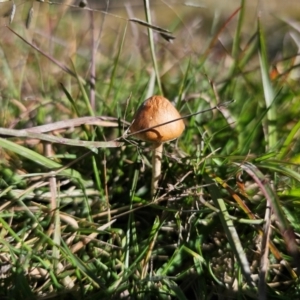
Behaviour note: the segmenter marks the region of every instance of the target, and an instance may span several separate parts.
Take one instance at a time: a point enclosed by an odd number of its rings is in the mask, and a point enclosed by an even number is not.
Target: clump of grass
[[[171,6],[151,7],[146,0],[147,23],[144,11],[134,11],[134,6],[127,6],[128,17],[124,17],[123,10],[101,12],[95,7],[83,9],[63,4],[52,6],[40,2],[40,12],[24,8],[36,22],[20,15],[20,6],[15,6],[15,15],[9,28],[1,27],[0,47],[2,76],[0,83],[1,119],[0,136],[0,273],[1,297],[9,299],[115,299],[123,298],[134,299],[243,299],[297,298],[299,294],[298,282],[299,264],[298,237],[299,174],[298,107],[297,61],[298,50],[291,37],[300,33],[288,21],[284,31],[278,33],[286,43],[272,49],[267,33],[277,27],[265,28],[262,16],[255,20],[255,26],[247,26],[244,1],[229,14],[205,20],[201,27],[196,25],[199,14],[204,14],[203,8],[190,8],[181,15]],[[160,93],[172,100],[182,115],[194,114],[186,119],[186,132],[178,141],[167,144],[163,156],[163,172],[156,197],[153,202],[150,193],[150,147],[124,134],[138,105],[149,96]],[[168,27],[160,26],[160,11],[171,16],[167,21]],[[217,104],[235,98],[235,103],[220,108]],[[194,115],[197,111],[209,109],[216,106],[220,109]]]

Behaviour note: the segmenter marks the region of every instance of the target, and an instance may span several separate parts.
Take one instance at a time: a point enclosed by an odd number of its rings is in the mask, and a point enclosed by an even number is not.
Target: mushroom
[[[136,138],[153,144],[152,163],[151,195],[154,196],[157,190],[159,178],[161,174],[161,163],[162,159],[163,143],[178,138],[184,130],[185,126],[177,109],[172,105],[170,101],[163,97],[155,95],[144,101],[138,109],[130,126],[130,131]],[[145,129],[149,128],[149,130]]]

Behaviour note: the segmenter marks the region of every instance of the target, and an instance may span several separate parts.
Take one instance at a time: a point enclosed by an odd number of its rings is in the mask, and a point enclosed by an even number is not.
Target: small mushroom
[[[184,130],[185,126],[182,119],[176,120],[181,117],[179,113],[169,100],[161,96],[153,96],[144,101],[135,114],[134,119],[130,127],[130,132],[133,133],[138,132],[134,136],[139,139],[145,141],[153,143],[152,166],[152,171],[151,194],[153,197],[157,190],[159,178],[161,174],[161,166],[163,146],[163,142],[171,141],[179,137]],[[170,123],[159,126],[161,124],[165,123],[170,122]],[[173,120],[177,121],[172,122]],[[140,132],[141,130],[145,131]],[[149,128],[149,130],[145,129]]]

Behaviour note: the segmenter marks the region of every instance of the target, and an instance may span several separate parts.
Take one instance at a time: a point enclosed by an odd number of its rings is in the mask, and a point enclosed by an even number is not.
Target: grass
[[[266,27],[263,16],[258,16],[250,26],[245,14],[246,4],[244,0],[228,14],[207,16],[199,24],[199,16],[205,15],[205,8],[160,4],[151,8],[151,2],[144,0],[144,7],[122,6],[114,11],[107,7],[108,14],[94,8],[92,12],[63,4],[53,6],[46,3],[17,3],[13,20],[9,27],[0,26],[1,79],[0,84],[0,299],[299,299],[299,181],[299,101],[297,28],[294,20],[275,15],[272,26]],[[173,102],[183,116],[192,115],[185,119],[186,130],[179,140],[165,145],[159,193],[152,199],[150,195],[151,171],[151,147],[125,134],[138,105],[149,96],[162,93]],[[217,105],[232,99],[236,100],[216,109]]]

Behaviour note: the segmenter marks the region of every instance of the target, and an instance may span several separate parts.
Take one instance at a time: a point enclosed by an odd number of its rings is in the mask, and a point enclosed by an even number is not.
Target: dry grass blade
[[[76,146],[80,147],[93,148],[93,147],[98,148],[113,148],[122,146],[123,143],[112,141],[104,142],[76,140],[58,137],[53,136],[49,134],[43,134],[32,132],[25,130],[18,130],[12,129],[0,128],[0,135],[19,137],[25,138],[36,139],[53,143],[63,144],[71,146]]]
[[[79,117],[81,118],[67,119],[69,120],[60,121],[44,125],[33,127],[26,129],[26,131],[34,133],[41,133],[53,131],[57,130],[71,127],[75,127],[83,125],[94,125],[104,127],[118,127],[118,122],[117,118],[109,117]]]
[[[131,18],[127,20],[133,22],[134,22],[144,26],[148,28],[152,29],[161,33],[165,33],[169,36],[171,32],[168,30],[162,28],[158,26],[151,24],[148,23],[148,22],[135,18]],[[176,38],[172,36],[171,36],[174,40]]]
[[[9,23],[10,25],[13,21],[15,15],[16,9],[16,5],[17,4],[13,3],[11,11],[9,17]]]
[[[98,148],[107,147],[117,147],[121,146],[121,143],[113,141],[103,142],[85,141],[81,141],[57,137],[50,135],[43,134],[41,133],[72,127],[76,127],[82,125],[95,125],[105,127],[118,127],[118,122],[112,122],[117,120],[116,118],[106,117],[81,117],[83,118],[78,118],[66,120],[44,125],[33,127],[26,129],[19,130],[13,129],[0,128],[0,135],[12,136],[29,138],[36,139],[53,143],[63,144],[72,146],[87,147],[94,147]]]
[[[167,41],[171,43],[172,43],[172,42],[175,38],[176,37],[167,33],[160,32],[161,37],[165,39]]]
[[[260,270],[259,277],[258,296],[259,300],[263,300],[267,299],[266,296],[266,290],[267,286],[266,283],[266,279],[268,274],[269,258],[268,260],[269,253],[269,249],[268,245],[270,241],[271,227],[271,210],[270,205],[268,201],[266,201],[265,223],[264,228],[264,234],[262,238],[261,245],[261,253]]]
[[[146,27],[147,27],[156,31],[159,32],[170,34],[171,33],[170,31],[159,26],[154,25],[147,22],[143,20],[141,20],[137,18],[125,18],[121,16],[110,13],[107,11],[100,10],[94,9],[87,7],[84,5],[79,7],[84,7],[86,11],[97,12],[99,12],[105,15],[108,15],[113,17],[131,22],[134,22]],[[79,6],[74,5],[69,5],[67,4],[68,7],[76,8]],[[51,2],[47,2],[50,4],[54,4],[59,5],[60,3]],[[79,4],[80,5],[80,3],[82,3],[81,1]]]

